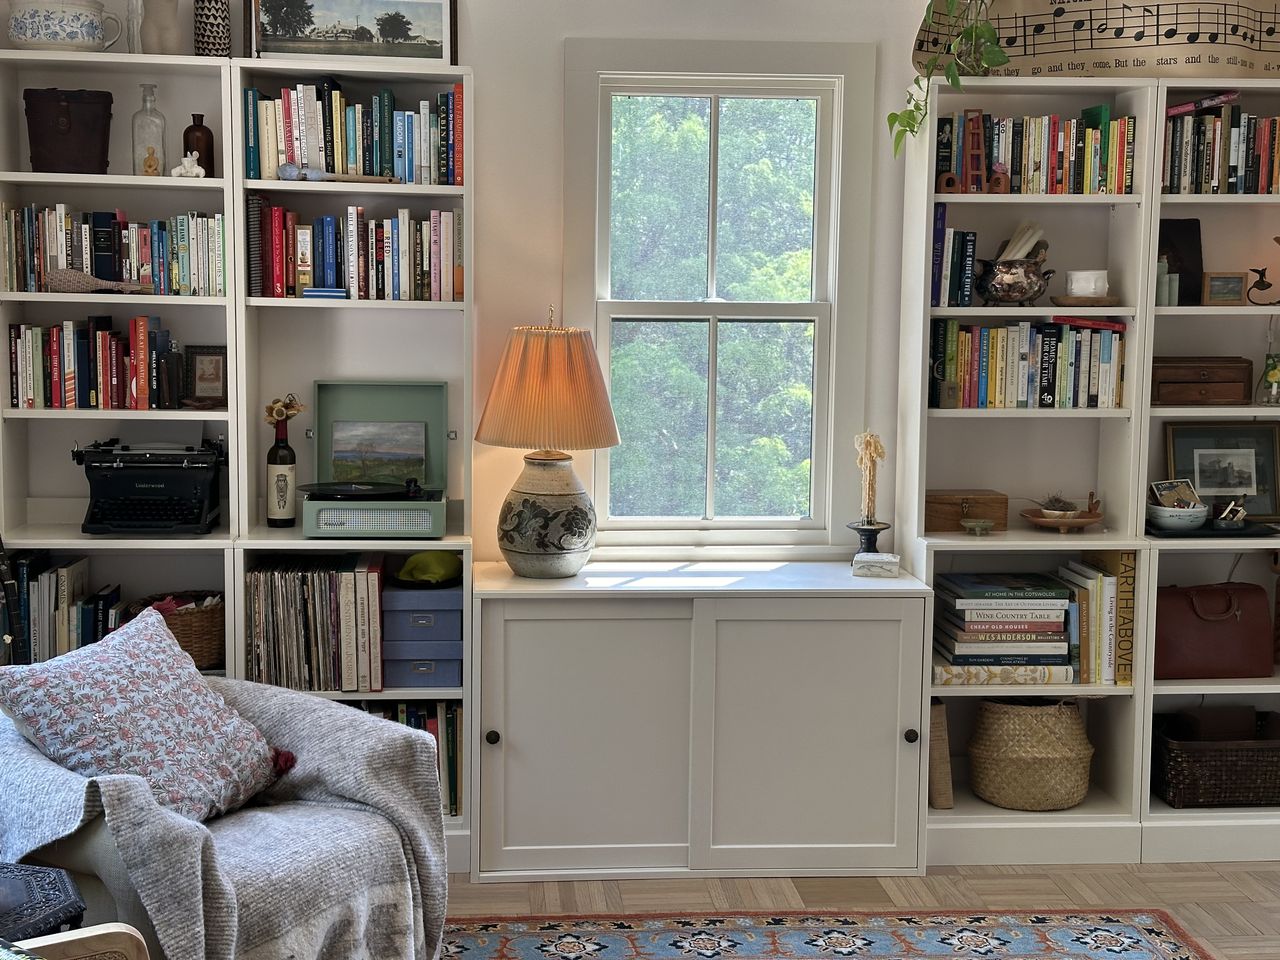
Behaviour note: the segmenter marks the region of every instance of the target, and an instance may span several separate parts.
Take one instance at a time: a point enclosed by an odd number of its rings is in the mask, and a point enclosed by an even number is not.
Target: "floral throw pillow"
[[[0,668],[0,708],[41,752],[64,767],[87,777],[114,774],[135,774],[147,780],[158,803],[199,822],[237,808],[274,780],[272,751],[259,731],[211,689],[155,610],[149,609],[100,641],[41,664]]]

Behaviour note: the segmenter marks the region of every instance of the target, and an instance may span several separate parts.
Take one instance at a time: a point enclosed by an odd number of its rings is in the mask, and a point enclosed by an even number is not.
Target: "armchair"
[[[87,904],[86,922],[118,920],[139,928],[153,957],[175,960],[278,960],[288,956],[328,958],[375,956],[383,960],[431,960],[441,938],[447,888],[445,850],[434,741],[430,736],[303,693],[237,680],[210,677],[210,685],[275,747],[295,754],[296,766],[244,808],[200,824],[158,806],[142,778],[131,776],[80,777],[47,759],[0,717],[0,793],[8,811],[0,821],[0,859],[30,859],[72,870]]]

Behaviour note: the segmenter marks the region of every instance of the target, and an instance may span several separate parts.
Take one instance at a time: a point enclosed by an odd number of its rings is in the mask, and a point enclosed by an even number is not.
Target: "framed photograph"
[[[1160,505],[1172,508],[1184,508],[1201,502],[1194,485],[1189,479],[1174,479],[1176,480],[1155,481],[1150,485],[1154,500]]]
[[[308,0],[249,0],[246,18],[246,40],[253,56],[282,56],[299,55],[329,57],[375,56],[406,57],[435,61],[443,65],[456,64],[456,0],[330,0],[324,4]]]
[[[193,345],[184,348],[185,398],[189,405],[207,409],[226,407],[228,400],[227,351],[225,345]]]
[[[1223,422],[1166,423],[1167,466],[1170,477],[1187,477],[1201,501],[1217,507],[1224,507],[1231,501],[1244,506],[1250,520],[1273,522],[1280,519],[1280,503],[1277,498],[1277,477],[1280,470],[1280,422]]]
[[[1202,305],[1243,305],[1247,304],[1246,295],[1249,283],[1248,275],[1244,273],[1223,273],[1205,272],[1203,276]]]

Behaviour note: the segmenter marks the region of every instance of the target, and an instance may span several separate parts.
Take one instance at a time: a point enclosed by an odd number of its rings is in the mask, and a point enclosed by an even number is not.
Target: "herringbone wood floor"
[[[1224,960],[1280,960],[1280,862],[1261,863],[1065,866],[933,867],[927,877],[888,878],[701,879],[470,884],[464,875],[451,876],[449,916],[590,914],[746,910],[824,911],[861,910],[1084,909],[1163,908]]]

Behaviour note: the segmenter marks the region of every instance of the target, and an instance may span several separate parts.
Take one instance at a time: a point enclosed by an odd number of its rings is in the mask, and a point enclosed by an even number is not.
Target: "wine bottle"
[[[293,527],[296,521],[295,485],[296,455],[288,440],[287,419],[281,419],[275,424],[276,432],[275,442],[267,453],[267,482],[265,492],[267,508],[267,524],[271,527]]]

